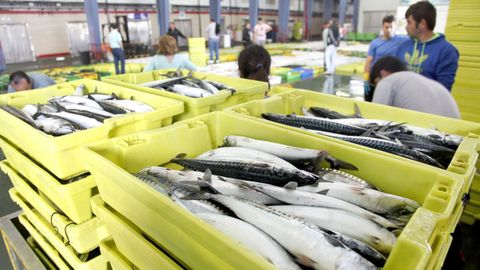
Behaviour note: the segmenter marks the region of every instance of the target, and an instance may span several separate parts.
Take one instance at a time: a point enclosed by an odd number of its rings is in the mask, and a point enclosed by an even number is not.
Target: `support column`
[[[346,9],[347,11],[347,0],[340,0],[339,9],[339,23],[338,21],[339,26],[343,25],[344,24]]]
[[[86,15],[89,32],[90,50],[93,54],[93,55],[96,60],[100,60],[102,58],[101,47],[101,38],[99,21],[98,12],[98,4],[97,0],[88,0],[84,2],[84,11]]]
[[[159,28],[160,36],[166,35],[167,31],[168,31],[169,23],[170,7],[169,0],[156,0],[157,14]]]
[[[251,31],[253,31],[254,27],[255,26],[257,22],[258,16],[259,0],[249,0],[249,20],[251,28]]]
[[[324,10],[322,15],[323,15],[324,20],[328,20],[331,19],[332,15],[333,7],[333,0],[324,0]]]
[[[305,40],[309,40],[310,38],[312,26],[313,14],[313,8],[314,0],[304,0],[304,34],[305,32],[304,37]]]
[[[359,0],[353,0],[353,15],[352,24],[353,32],[357,32],[358,31],[358,27],[359,9]]]
[[[6,71],[6,62],[4,56],[2,46],[0,42],[0,75],[5,69]]]
[[[280,42],[287,42],[288,40],[288,26],[290,10],[290,0],[279,0],[279,29],[277,39]]]
[[[220,23],[221,19],[221,0],[211,0],[209,1],[210,5],[209,7],[210,9],[210,18],[212,18],[214,19],[216,23]]]

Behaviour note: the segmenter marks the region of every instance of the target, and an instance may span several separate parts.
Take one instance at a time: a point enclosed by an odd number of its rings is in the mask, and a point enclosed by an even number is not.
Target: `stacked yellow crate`
[[[480,1],[476,0],[452,0],[450,2],[446,33],[447,38],[456,46],[460,54],[459,68],[456,77],[452,92],[459,106],[461,113],[463,119],[480,122],[480,81],[479,77],[480,71],[480,16],[478,15],[480,11]],[[471,198],[469,203],[466,205],[462,221],[469,224],[473,224],[476,220],[480,219],[480,176],[478,176],[474,179],[470,193]]]
[[[190,60],[192,63],[198,66],[205,66],[207,61],[206,52],[205,46],[206,42],[205,38],[189,38],[188,41],[188,45]]]
[[[459,67],[453,88],[452,93],[458,104],[461,112],[462,119],[473,121],[480,122],[480,81],[477,76],[480,74],[480,39],[480,16],[478,16],[480,9],[480,1],[476,0],[452,0],[450,3],[446,31],[446,37],[458,49],[460,54]]]
[[[90,198],[98,193],[95,181],[85,168],[79,153],[81,146],[88,143],[147,129],[153,129],[171,124],[173,116],[183,112],[183,103],[178,101],[96,81],[84,79],[30,91],[8,94],[0,96],[0,105],[7,105],[20,109],[29,104],[43,104],[55,96],[72,95],[81,83],[88,94],[96,92],[106,94],[114,93],[122,99],[133,99],[146,103],[155,109],[151,112],[130,114],[105,120],[101,126],[57,137],[44,133],[4,110],[0,110],[0,146],[6,158],[0,165],[1,170],[8,175],[14,186],[9,192],[11,197],[23,210],[20,221],[59,269],[109,269],[106,257],[100,253],[99,243],[111,235],[106,226],[93,213],[90,206]]]

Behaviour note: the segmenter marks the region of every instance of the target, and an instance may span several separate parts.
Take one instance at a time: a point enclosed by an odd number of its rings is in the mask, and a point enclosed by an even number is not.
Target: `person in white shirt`
[[[272,27],[265,23],[262,19],[263,18],[258,18],[258,21],[254,28],[254,36],[253,34],[254,39],[254,43],[257,45],[264,46],[266,42],[266,33],[272,30]]]
[[[322,34],[325,51],[325,61],[326,73],[329,74],[333,74],[335,71],[336,45],[337,47],[338,42],[335,37],[331,28],[330,28],[332,24],[332,21],[325,21],[323,25],[324,29]]]
[[[125,57],[124,52],[122,48],[122,38],[119,32],[118,31],[118,25],[116,24],[112,24],[111,27],[111,31],[108,36],[109,43],[114,59],[116,74],[125,74]],[[121,65],[121,66],[120,70],[119,68],[119,61]]]
[[[206,32],[208,40],[208,44],[210,56],[210,61],[213,61],[213,55],[215,52],[215,62],[218,63],[219,61],[219,43],[220,25],[217,24],[213,18],[212,18],[206,30]]]

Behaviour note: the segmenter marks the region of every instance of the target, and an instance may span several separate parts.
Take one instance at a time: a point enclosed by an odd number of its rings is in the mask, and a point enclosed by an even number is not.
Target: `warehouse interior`
[[[480,0],[233,0],[24,0],[0,2],[0,229],[4,242],[0,247],[0,269],[36,269],[458,269],[480,269],[480,81],[477,75],[480,71]]]

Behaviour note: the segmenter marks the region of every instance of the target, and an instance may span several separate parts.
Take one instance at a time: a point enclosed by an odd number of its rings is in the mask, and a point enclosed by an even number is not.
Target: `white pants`
[[[325,58],[326,68],[326,72],[332,74],[335,72],[335,68],[336,52],[336,47],[333,45],[329,45],[325,50]]]

